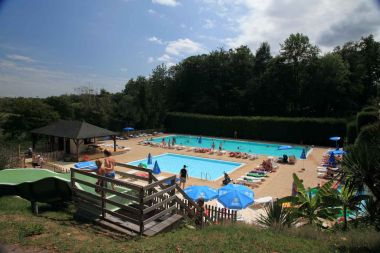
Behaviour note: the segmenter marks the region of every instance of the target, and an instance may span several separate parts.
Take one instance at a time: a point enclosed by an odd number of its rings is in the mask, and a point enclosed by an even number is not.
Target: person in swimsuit
[[[104,150],[105,160],[104,159],[105,171],[105,177],[106,177],[110,178],[115,179],[115,175],[116,177],[114,166],[115,168],[115,161],[112,157],[111,158],[112,154],[110,151],[106,150]],[[113,190],[115,190],[114,184],[112,183],[111,185]]]
[[[100,176],[104,176],[105,175],[105,171],[103,167],[102,168],[102,163],[98,158],[95,162],[95,163],[97,167],[96,174]],[[101,191],[101,187],[105,186],[104,185],[104,181],[102,179],[98,179],[96,183],[97,186],[99,186],[99,187],[95,187],[95,192],[100,193]]]
[[[185,187],[186,182],[188,177],[188,173],[186,167],[188,166],[184,165],[182,169],[180,171],[180,188],[182,183],[182,189],[186,188]]]

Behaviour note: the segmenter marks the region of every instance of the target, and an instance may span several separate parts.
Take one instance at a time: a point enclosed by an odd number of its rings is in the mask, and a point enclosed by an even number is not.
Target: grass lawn
[[[49,252],[169,252],[306,252],[310,253],[317,252],[380,252],[380,234],[369,229],[365,230],[352,230],[348,233],[341,233],[337,234],[316,232],[313,228],[280,232],[259,229],[251,226],[240,225],[224,226],[211,226],[203,230],[195,230],[183,227],[168,233],[161,234],[151,238],[131,238],[110,232],[92,224],[73,221],[73,211],[70,207],[64,211],[55,211],[45,207],[39,209],[43,212],[38,216],[32,215],[27,201],[16,197],[2,197],[0,201],[0,244],[16,247],[24,252],[36,252],[42,250]]]

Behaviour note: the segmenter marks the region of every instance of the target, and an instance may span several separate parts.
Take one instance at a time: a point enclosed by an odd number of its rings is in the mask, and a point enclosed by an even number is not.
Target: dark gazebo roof
[[[45,135],[75,139],[84,139],[97,137],[112,136],[118,135],[117,133],[103,128],[101,128],[83,121],[76,121],[60,120],[47,126],[32,130],[31,133]]]

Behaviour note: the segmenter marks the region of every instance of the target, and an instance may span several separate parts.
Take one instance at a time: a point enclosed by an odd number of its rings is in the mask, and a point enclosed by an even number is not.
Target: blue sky
[[[380,40],[380,11],[378,1],[364,0],[269,0],[265,1],[255,0],[82,0],[0,0],[0,96],[36,96],[43,97],[68,93],[73,93],[76,87],[88,85],[96,89],[104,88],[109,91],[114,92],[122,90],[128,79],[141,75],[149,75],[152,69],[159,64],[164,63],[170,66],[190,55],[206,53],[219,47],[232,48],[242,45],[248,45],[254,52],[262,41],[270,42],[274,54],[278,53],[280,43],[292,33],[301,32],[305,34],[325,52],[348,40],[356,40],[371,33]]]

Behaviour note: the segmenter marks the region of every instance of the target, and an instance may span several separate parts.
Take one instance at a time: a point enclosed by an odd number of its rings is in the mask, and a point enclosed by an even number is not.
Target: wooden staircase
[[[152,236],[162,232],[167,231],[176,226],[185,217],[192,219],[196,218],[201,229],[206,224],[218,223],[228,221],[236,222],[236,211],[233,215],[225,210],[214,208],[208,210],[210,215],[205,215],[204,211],[207,207],[199,207],[175,182],[176,175],[163,179],[159,180],[153,175],[151,170],[124,164],[116,164],[119,166],[126,167],[130,169],[139,170],[149,174],[148,178],[126,173],[117,172],[121,177],[148,181],[146,185],[142,185],[124,181],[108,178],[73,168],[71,168],[71,186],[73,197],[77,210],[76,216],[94,221],[102,226],[118,232],[133,236],[139,235],[148,236]],[[106,187],[107,183],[116,185],[116,191]],[[100,186],[94,183],[101,180],[104,184]]]

